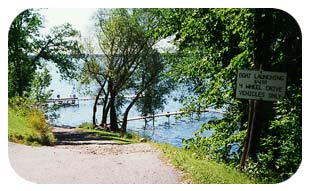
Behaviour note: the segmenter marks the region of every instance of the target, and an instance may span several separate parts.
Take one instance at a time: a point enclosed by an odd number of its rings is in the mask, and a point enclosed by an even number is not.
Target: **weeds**
[[[166,159],[173,165],[177,168],[185,172],[183,178],[186,182],[190,181],[191,183],[208,184],[243,184],[256,183],[256,181],[248,177],[244,174],[231,167],[224,164],[218,163],[212,160],[207,159],[199,157],[196,153],[186,150],[182,148],[177,148],[170,145],[164,144],[155,144],[155,146],[160,148],[164,154],[164,158]]]
[[[9,141],[30,145],[52,145],[56,142],[53,134],[50,129],[43,113],[35,108],[33,106],[29,100],[19,97],[15,97],[17,98],[10,99],[9,103],[8,120],[8,135]]]

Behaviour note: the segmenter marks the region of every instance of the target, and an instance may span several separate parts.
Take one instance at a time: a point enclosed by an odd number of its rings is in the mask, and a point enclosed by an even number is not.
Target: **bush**
[[[55,142],[55,138],[48,125],[43,112],[38,110],[34,106],[32,101],[21,97],[15,97],[11,99],[10,98],[9,102],[8,123],[9,127],[8,135],[9,141],[30,145],[53,145]]]
[[[262,137],[260,144],[261,145],[260,150],[257,155],[257,160],[251,162],[246,172],[252,176],[255,176],[263,180],[277,180],[277,182],[285,181],[293,175],[298,169],[302,159],[302,105],[301,88],[289,86],[287,90],[288,98],[278,101],[275,105],[275,110],[276,114],[274,118],[270,123],[268,134]]]

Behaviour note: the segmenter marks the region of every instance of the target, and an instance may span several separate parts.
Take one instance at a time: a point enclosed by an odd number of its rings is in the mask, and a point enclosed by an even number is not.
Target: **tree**
[[[9,97],[18,96],[23,96],[25,92],[30,92],[31,82],[37,69],[42,68],[47,60],[56,63],[63,77],[67,77],[69,78],[73,77],[75,68],[74,61],[79,55],[78,43],[77,42],[78,32],[72,28],[70,24],[66,24],[58,27],[54,27],[49,34],[42,36],[39,29],[43,28],[43,18],[36,10],[28,9],[18,15],[12,23],[9,31],[8,54],[8,62],[9,89],[8,93]]]
[[[48,98],[52,95],[52,90],[47,90],[47,89],[49,86],[52,79],[52,77],[51,76],[46,68],[42,68],[44,69],[41,71],[36,72],[36,73],[34,76],[34,77],[31,82],[32,86],[31,85],[31,90],[29,93],[29,97],[34,100],[35,100],[40,103],[45,103]]]
[[[101,125],[105,127],[107,122],[108,112],[110,116],[110,131],[119,131],[116,104],[125,93],[133,92],[135,96],[131,101],[125,110],[122,122],[122,131],[126,132],[128,114],[130,110],[146,89],[154,84],[160,76],[163,69],[164,64],[159,53],[153,47],[156,41],[148,35],[148,27],[145,16],[143,11],[135,9],[102,9],[97,12],[96,17],[97,37],[99,49],[102,54],[100,57],[95,57],[92,51],[88,51],[94,48],[87,48],[86,61],[83,68],[84,74],[96,82],[99,86],[94,106],[93,114],[95,113],[97,101],[102,93],[103,95],[103,108]],[[93,123],[96,121],[93,118]],[[83,47],[88,47],[88,45]]]
[[[243,143],[245,139],[250,101],[235,99],[237,69],[258,69],[261,64],[264,70],[273,71],[287,72],[287,92],[286,97],[278,102],[256,103],[259,108],[258,118],[255,130],[255,135],[252,147],[249,154],[250,158],[257,166],[255,172],[259,171],[258,175],[284,178],[283,174],[291,174],[296,170],[301,158],[301,125],[299,116],[301,109],[301,35],[300,30],[295,20],[283,11],[272,9],[167,9],[165,10],[156,10],[157,19],[161,25],[155,30],[154,34],[159,37],[176,36],[175,41],[178,51],[172,55],[172,77],[183,83],[187,83],[194,96],[188,96],[186,108],[205,107],[225,108],[227,112],[222,119],[215,120],[203,125],[200,131],[196,133],[196,137],[186,141],[188,148],[198,148],[200,152],[206,154],[210,157],[221,161],[238,165],[243,148]],[[283,130],[278,132],[274,130],[285,124],[291,126],[293,135]],[[294,170],[288,166],[293,160],[289,160],[291,153],[290,151],[298,150],[294,159]],[[215,131],[209,138],[202,137],[199,133],[210,129]],[[284,136],[289,137],[290,143],[282,146]],[[288,124],[287,119],[293,119],[297,122]],[[292,108],[292,114],[289,113],[288,106]],[[280,163],[283,170],[278,168]],[[276,172],[275,176],[271,171]]]
[[[36,67],[31,61],[30,53],[34,51],[34,47],[31,42],[32,41],[39,36],[38,31],[42,24],[41,18],[39,14],[35,13],[31,10],[26,10],[16,17],[11,26],[9,31],[8,54],[9,63],[8,67],[9,75],[9,93],[9,97],[17,95],[21,96],[24,91],[29,88],[31,79]]]
[[[160,54],[155,50],[151,51],[147,57],[142,61],[141,65],[133,75],[133,79],[129,86],[127,86],[128,90],[136,95],[129,105],[127,107],[124,113],[121,128],[123,132],[126,132],[127,119],[129,112],[133,105],[137,102],[138,110],[143,115],[154,114],[156,110],[161,109],[164,107],[165,100],[164,95],[170,92],[171,89],[169,79],[165,79],[164,72],[164,67],[168,65],[163,61]]]

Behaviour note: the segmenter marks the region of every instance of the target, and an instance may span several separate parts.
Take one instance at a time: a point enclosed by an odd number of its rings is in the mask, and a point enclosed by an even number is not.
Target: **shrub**
[[[9,128],[8,135],[9,141],[30,145],[52,145],[56,142],[53,134],[50,129],[46,120],[43,112],[39,110],[35,107],[33,107],[33,101],[20,97],[15,97],[9,100],[8,124]]]

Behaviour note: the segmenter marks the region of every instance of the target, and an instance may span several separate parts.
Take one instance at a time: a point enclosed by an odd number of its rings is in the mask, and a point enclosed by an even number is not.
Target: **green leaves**
[[[76,58],[80,57],[79,53],[79,49],[77,41],[78,35],[78,31],[74,30],[70,24],[65,24],[61,26],[55,27],[46,36],[42,36],[38,30],[43,27],[43,18],[39,13],[29,8],[17,16],[10,26],[8,47],[9,53],[9,97],[12,97],[16,95],[22,96],[26,92],[30,91],[31,82],[34,77],[35,73],[38,68],[43,68],[46,63],[45,61],[51,61],[57,64],[57,65],[63,78],[72,78],[76,75],[74,72],[76,68],[74,63]]]
[[[270,123],[269,134],[263,137],[262,142],[262,147],[267,155],[269,156],[261,159],[263,163],[262,165],[269,165],[264,168],[271,168],[275,170],[280,176],[282,180],[286,179],[296,172],[301,162],[302,142],[301,144],[302,134],[302,124],[301,93],[301,88],[294,86],[289,86],[287,90],[287,94],[290,95],[289,98],[279,101],[275,106],[275,110],[276,114],[274,119]],[[262,153],[262,156],[265,156],[266,154]]]
[[[45,67],[42,71],[38,71],[35,75],[31,83],[31,90],[29,94],[29,96],[32,100],[33,99],[42,104],[45,104],[47,100],[52,94],[52,90],[47,90],[47,89],[49,86],[52,79],[52,78],[47,69]]]
[[[36,70],[36,65],[32,63],[31,53],[36,49],[34,45],[39,34],[38,31],[42,26],[41,18],[39,14],[35,13],[33,10],[29,9],[23,12],[15,18],[10,27],[9,34],[8,50],[9,80],[9,89],[8,93],[10,98],[16,95],[22,95],[24,91],[29,91],[30,82],[34,74],[35,68]]]

